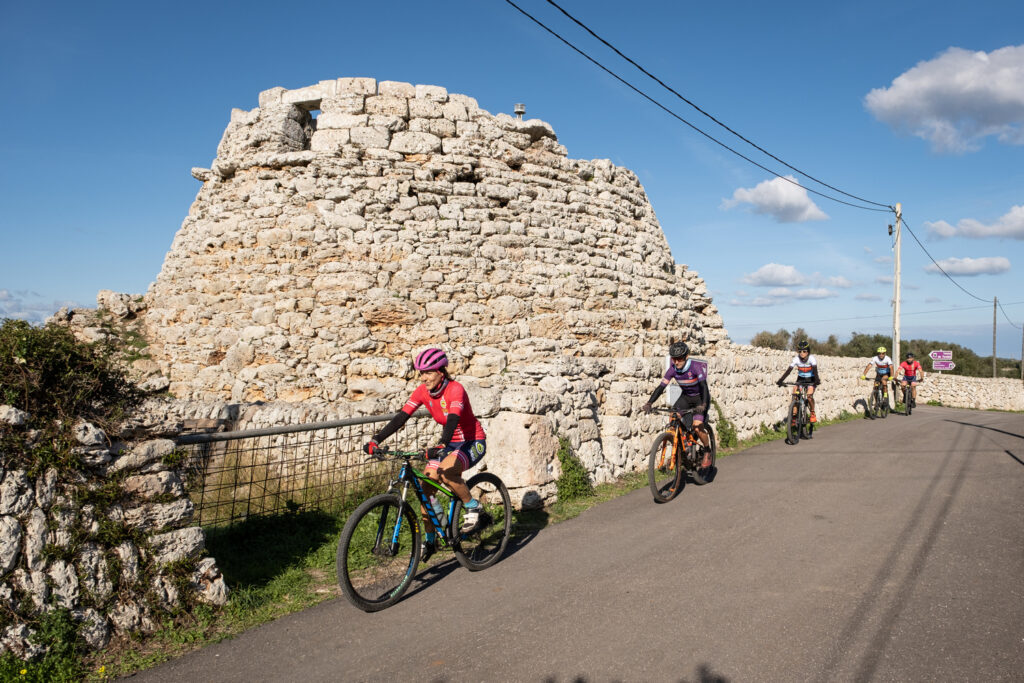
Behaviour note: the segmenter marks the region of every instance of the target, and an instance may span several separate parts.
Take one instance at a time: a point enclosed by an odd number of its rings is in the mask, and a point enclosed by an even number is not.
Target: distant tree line
[[[892,337],[888,335],[853,333],[849,341],[844,343],[839,341],[836,335],[831,335],[824,341],[813,338],[801,327],[792,332],[781,328],[777,332],[761,331],[752,338],[750,345],[779,350],[795,350],[797,344],[804,339],[809,341],[812,353],[824,356],[860,357],[866,359],[873,355],[879,346],[883,346],[892,354]],[[934,350],[952,350],[955,369],[943,373],[966,376],[992,377],[992,356],[978,356],[974,351],[954,343],[919,339],[901,339],[901,357],[910,351],[917,357],[926,373],[932,372],[929,353]],[[1021,378],[1021,362],[1016,359],[998,357],[997,362],[997,377]],[[893,359],[897,364],[904,359]]]

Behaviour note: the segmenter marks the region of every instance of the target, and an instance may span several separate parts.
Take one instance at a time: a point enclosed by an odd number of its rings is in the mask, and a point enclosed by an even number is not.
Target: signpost
[[[956,367],[954,361],[937,360],[932,363],[933,370],[938,371],[945,371],[952,370]]]
[[[929,353],[929,357],[934,361],[948,361],[952,360],[952,351],[944,350],[934,350]]]

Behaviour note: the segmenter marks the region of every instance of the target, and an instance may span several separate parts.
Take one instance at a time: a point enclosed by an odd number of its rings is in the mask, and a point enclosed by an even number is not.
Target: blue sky
[[[64,304],[93,306],[98,289],[143,293],[155,275],[199,188],[190,167],[209,166],[232,108],[253,109],[260,91],[276,86],[295,88],[338,77],[357,76],[435,85],[472,96],[490,113],[511,112],[514,102],[551,124],[573,158],[607,158],[638,173],[679,262],[687,263],[704,277],[734,341],[744,342],[759,330],[802,325],[814,336],[890,330],[891,215],[847,207],[783,182],[694,132],[573,52],[502,0],[455,0],[447,2],[285,4],[277,3],[4,3],[0,11],[0,256],[0,315],[40,320]],[[687,98],[786,162],[844,191],[885,205],[900,202],[910,226],[933,255],[979,302],[927,268],[931,262],[907,234],[903,245],[903,337],[941,338],[991,353],[992,296],[998,296],[1014,324],[1024,319],[1024,38],[1024,2],[701,3],[563,1],[560,5]],[[804,186],[835,195],[745,145],[635,70],[542,0],[517,0],[517,4],[687,120],[755,160]],[[1019,357],[1022,337],[999,313],[998,354]]]

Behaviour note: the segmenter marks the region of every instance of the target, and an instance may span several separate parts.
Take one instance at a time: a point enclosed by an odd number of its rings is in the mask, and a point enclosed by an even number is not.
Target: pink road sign
[[[945,371],[952,370],[956,367],[954,361],[948,361],[940,360],[938,361],[933,361],[932,366],[934,371]]]
[[[944,350],[934,350],[929,353],[929,357],[934,361],[951,361],[953,356],[952,351]]]

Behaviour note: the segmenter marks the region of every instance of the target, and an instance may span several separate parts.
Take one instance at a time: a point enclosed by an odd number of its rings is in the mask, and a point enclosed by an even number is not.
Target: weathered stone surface
[[[5,515],[0,517],[0,574],[11,571],[16,565],[20,555],[20,549],[22,537],[22,526],[15,517]]]
[[[62,559],[57,559],[53,563],[47,573],[52,583],[52,593],[57,605],[70,609],[74,608],[79,598],[79,581],[74,566]]]
[[[175,443],[168,439],[157,439],[159,440],[148,441],[137,445],[114,460],[108,469],[109,474],[127,470],[133,470],[140,469],[152,463],[158,462],[175,451]]]
[[[29,413],[8,405],[0,405],[0,422],[14,426],[24,426],[28,421],[30,417]]]
[[[34,489],[25,472],[20,470],[7,472],[0,484],[0,515],[15,515],[19,516],[30,510],[35,501]]]
[[[558,442],[550,420],[547,416],[508,412],[501,412],[489,422],[488,442],[498,445],[494,458],[485,455],[488,471],[495,472],[505,483],[512,482],[513,487],[534,490],[555,480],[560,472],[557,456]]]
[[[34,507],[29,514],[25,526],[25,545],[24,549],[26,565],[31,570],[42,570],[45,564],[42,557],[42,553],[47,541],[48,532],[46,515],[40,508]]]
[[[108,644],[111,633],[110,625],[106,617],[93,608],[89,608],[82,610],[73,610],[71,614],[73,619],[80,624],[79,633],[89,647],[95,650],[101,649]]]
[[[191,578],[191,585],[201,599],[209,604],[220,606],[226,604],[229,591],[228,587],[216,565],[214,558],[204,558],[199,563]]]
[[[127,492],[133,494],[142,499],[151,499],[158,496],[169,495],[180,497],[184,495],[184,487],[179,475],[174,472],[164,471],[151,474],[136,475],[125,478],[122,488]]]
[[[155,561],[159,564],[165,564],[178,561],[187,558],[193,558],[198,557],[205,547],[205,535],[202,529],[198,527],[187,527],[151,537],[150,542]]]
[[[109,598],[113,590],[113,585],[108,575],[108,564],[101,548],[97,544],[87,543],[80,549],[76,563],[78,572],[81,577],[80,588],[88,592],[97,603],[102,604]]]
[[[194,512],[194,505],[189,499],[180,499],[173,502],[146,504],[126,508],[119,515],[113,508],[110,514],[112,518],[120,517],[127,525],[146,531],[155,531],[180,526],[190,521]]]

